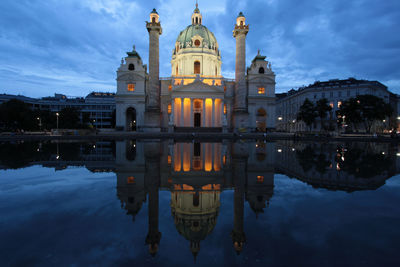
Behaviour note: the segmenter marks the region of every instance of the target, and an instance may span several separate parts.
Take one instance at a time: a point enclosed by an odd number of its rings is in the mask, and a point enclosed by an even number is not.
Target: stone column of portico
[[[206,123],[204,122],[206,122],[205,118],[206,118],[205,114],[206,112],[205,99],[203,99],[202,102],[202,120],[201,127],[206,127]]]
[[[212,99],[212,127],[215,127],[215,99]]]
[[[236,55],[235,78],[235,86],[234,109],[234,129],[244,128],[248,128],[248,114],[247,95],[246,72],[246,37],[249,30],[249,26],[245,24],[245,17],[241,11],[238,17],[234,28],[233,35],[236,40]]]
[[[149,35],[149,79],[146,90],[146,99],[145,122],[145,131],[155,132],[156,131],[160,131],[161,123],[160,98],[160,91],[159,68],[159,37],[162,33],[162,29],[161,24],[159,21],[159,16],[156,10],[154,8],[150,15],[150,22],[146,22],[146,27],[148,31]]]
[[[193,107],[193,104],[194,102],[192,98],[190,98],[190,108],[191,106],[190,115],[190,127],[194,127],[194,116],[193,109],[194,111]]]
[[[185,126],[184,121],[184,98],[181,98],[181,114],[180,127],[184,127]]]
[[[220,126],[222,127],[225,125],[223,125],[225,113],[224,115],[224,103],[221,99],[221,102],[220,113],[221,111],[220,116]]]

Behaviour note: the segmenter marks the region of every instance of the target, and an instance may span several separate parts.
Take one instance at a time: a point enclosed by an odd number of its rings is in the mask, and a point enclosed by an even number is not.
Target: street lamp
[[[57,131],[59,127],[59,114],[57,111],[56,115],[57,121]]]
[[[42,125],[41,118],[39,117],[37,117],[37,119],[39,122],[39,129],[41,130]]]

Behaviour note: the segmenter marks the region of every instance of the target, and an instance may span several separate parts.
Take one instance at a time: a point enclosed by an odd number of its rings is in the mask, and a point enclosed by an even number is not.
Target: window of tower
[[[127,90],[131,92],[134,92],[135,90],[135,84],[128,84],[127,86]]]
[[[134,64],[129,64],[128,69],[131,71],[135,70],[135,68]]]
[[[218,74],[218,70],[216,66],[215,68],[215,76],[219,75]]]
[[[264,74],[265,73],[265,69],[262,67],[260,67],[259,70],[259,74]]]
[[[152,23],[155,23],[156,22],[156,18],[154,17],[152,17]]]
[[[240,24],[240,26],[243,26],[243,21],[241,21]]]
[[[178,66],[176,66],[176,76],[178,76],[179,75]]]
[[[200,74],[200,68],[201,66],[199,61],[195,61],[194,64],[194,74]]]
[[[196,24],[198,24],[198,17],[196,17]]]
[[[265,88],[263,87],[259,87],[258,90],[258,94],[265,94]]]
[[[199,47],[201,43],[200,44],[200,40],[195,40],[195,46],[198,47]]]

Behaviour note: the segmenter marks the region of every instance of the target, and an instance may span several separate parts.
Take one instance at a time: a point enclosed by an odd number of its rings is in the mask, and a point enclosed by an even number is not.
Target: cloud
[[[164,1],[100,0],[40,1],[18,0],[2,0],[0,6],[0,91],[14,94],[23,93],[32,96],[52,95],[55,91],[71,95],[82,95],[94,90],[100,91],[115,91],[115,73],[121,59],[134,43],[146,65],[148,58],[148,34],[144,24],[154,6],[162,18],[163,34],[160,39],[160,72],[163,77],[170,76],[171,52],[178,34],[189,24],[195,1],[168,0]],[[400,25],[400,2],[393,0],[381,2],[373,0],[306,0],[301,2],[290,0],[215,1],[203,0],[199,2],[204,23],[216,36],[221,50],[223,63],[223,74],[229,78],[234,77],[235,53],[235,41],[231,33],[239,10],[244,12],[250,25],[250,31],[247,37],[247,64],[249,65],[259,49],[268,57],[277,75],[277,92],[283,91],[319,80],[353,77],[382,81],[392,91],[400,94],[400,38],[396,31]]]

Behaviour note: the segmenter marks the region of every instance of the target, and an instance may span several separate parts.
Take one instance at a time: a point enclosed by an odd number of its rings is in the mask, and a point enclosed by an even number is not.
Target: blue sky
[[[148,60],[148,36],[145,23],[152,8],[157,8],[163,28],[163,34],[160,39],[160,73],[162,77],[170,76],[171,52],[178,34],[189,24],[195,1],[171,0],[161,1],[113,0],[0,0],[0,93],[21,94],[35,97],[52,95],[56,92],[72,96],[83,96],[92,91],[116,91],[116,71],[121,59],[134,43],[146,65]],[[247,66],[260,48],[271,62],[277,77],[277,93],[321,80],[352,77],[381,81],[392,91],[400,94],[400,0],[305,0],[301,1],[289,0],[199,0],[199,6],[203,16],[203,23],[215,34],[222,53],[223,75],[228,78],[234,78],[235,42],[231,32],[238,12],[243,10],[250,26],[247,42]]]

